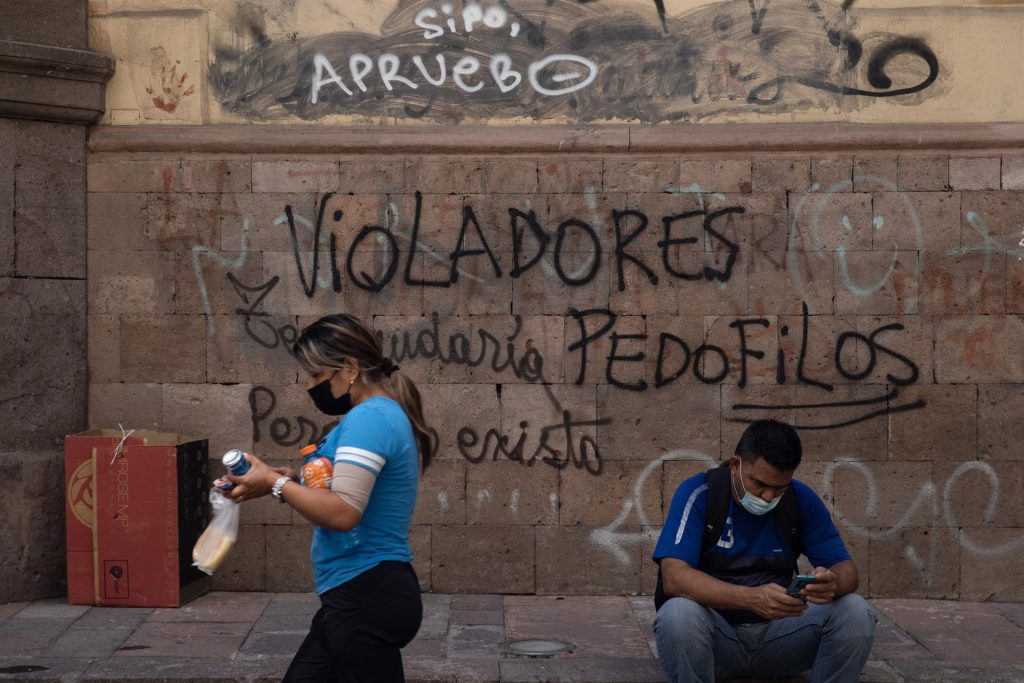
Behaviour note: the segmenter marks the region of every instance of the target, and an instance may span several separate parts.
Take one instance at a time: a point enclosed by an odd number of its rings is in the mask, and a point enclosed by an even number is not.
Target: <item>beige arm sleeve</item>
[[[376,474],[360,466],[344,462],[339,462],[334,465],[332,482],[331,487],[332,491],[361,513],[365,511],[367,503],[376,481]]]

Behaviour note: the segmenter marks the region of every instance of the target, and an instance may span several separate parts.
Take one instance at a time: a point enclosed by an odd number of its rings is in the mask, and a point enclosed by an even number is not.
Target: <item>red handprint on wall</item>
[[[160,67],[159,75],[161,82],[158,94],[153,86],[146,86],[146,92],[154,96],[152,100],[154,106],[169,113],[173,113],[177,108],[182,98],[191,95],[196,91],[193,83],[186,88],[185,83],[188,78],[188,73],[184,72],[178,78],[176,70],[181,61],[176,61],[169,69],[164,65]]]

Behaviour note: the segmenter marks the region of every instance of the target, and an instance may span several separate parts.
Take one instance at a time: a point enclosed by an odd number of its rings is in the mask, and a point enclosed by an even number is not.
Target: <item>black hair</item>
[[[746,429],[738,442],[735,453],[745,461],[750,462],[760,457],[777,470],[788,472],[797,468],[801,462],[802,448],[797,431],[790,425],[774,419],[753,421]]]

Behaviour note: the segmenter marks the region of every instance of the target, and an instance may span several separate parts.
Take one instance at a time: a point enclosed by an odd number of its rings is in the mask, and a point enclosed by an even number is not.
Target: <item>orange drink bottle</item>
[[[311,488],[320,488],[329,489],[333,476],[333,465],[329,458],[317,455],[317,446],[312,443],[300,449],[300,454],[303,458],[301,469],[301,483],[305,486]]]

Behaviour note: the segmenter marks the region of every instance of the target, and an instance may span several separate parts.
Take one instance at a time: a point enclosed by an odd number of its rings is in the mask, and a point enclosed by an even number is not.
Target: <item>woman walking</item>
[[[322,601],[310,630],[285,675],[285,683],[320,681],[383,683],[404,681],[400,649],[412,640],[421,624],[422,604],[408,541],[409,526],[415,505],[420,472],[431,460],[433,443],[424,420],[420,395],[414,383],[385,355],[377,335],[360,320],[345,314],[327,315],[304,329],[293,347],[294,356],[309,376],[308,392],[316,408],[327,415],[345,415],[319,445],[316,453],[334,464],[330,488],[308,488],[297,481],[291,468],[272,468],[251,455],[252,469],[242,477],[230,477],[236,485],[229,494],[237,502],[269,494],[289,505],[314,524],[311,554],[316,592]]]

